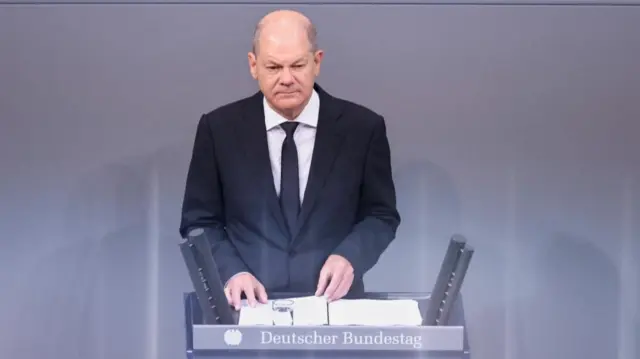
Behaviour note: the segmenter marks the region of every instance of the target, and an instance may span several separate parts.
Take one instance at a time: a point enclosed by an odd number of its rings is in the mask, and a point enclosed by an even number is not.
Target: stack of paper
[[[285,299],[292,302],[292,313],[273,311],[273,301],[269,300],[267,304],[258,304],[253,308],[244,303],[240,311],[239,325],[294,325],[298,326],[313,325],[351,325],[374,326],[418,326],[422,324],[422,318],[417,301],[413,300],[378,300],[364,299],[340,300],[330,303],[323,297],[308,296],[310,297],[291,298]]]
[[[270,301],[266,304],[258,304],[254,307],[250,306],[244,302],[240,310],[239,320],[238,325],[273,325],[272,306]]]
[[[293,321],[293,325],[324,325],[328,324],[327,305],[327,300],[323,297],[310,296],[306,297],[294,298]]]
[[[374,326],[418,326],[422,324],[422,318],[417,301],[413,300],[380,300],[360,299],[358,300],[339,300],[329,304],[329,321],[330,325],[351,325]]]

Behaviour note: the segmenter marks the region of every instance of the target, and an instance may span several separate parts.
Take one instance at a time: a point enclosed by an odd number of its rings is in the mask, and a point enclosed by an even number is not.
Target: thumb
[[[224,290],[225,295],[228,302],[231,306],[232,301],[232,297],[230,293],[230,290],[227,286]]]
[[[314,295],[319,296],[323,294],[326,288],[330,278],[330,274],[329,270],[324,267],[323,268],[320,273],[319,279],[316,292]]]

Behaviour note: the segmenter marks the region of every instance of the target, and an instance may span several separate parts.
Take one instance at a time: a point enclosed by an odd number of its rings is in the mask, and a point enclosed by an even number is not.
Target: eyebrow
[[[272,59],[268,59],[266,63],[268,64],[266,65],[271,65],[282,66],[282,64],[281,63],[277,61]],[[307,60],[303,57],[301,57],[292,62],[292,64],[295,64],[306,61]]]

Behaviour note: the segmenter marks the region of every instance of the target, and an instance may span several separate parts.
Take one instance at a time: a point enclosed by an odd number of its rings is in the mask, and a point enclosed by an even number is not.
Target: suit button
[[[295,250],[289,250],[289,257],[294,257],[296,254]]]

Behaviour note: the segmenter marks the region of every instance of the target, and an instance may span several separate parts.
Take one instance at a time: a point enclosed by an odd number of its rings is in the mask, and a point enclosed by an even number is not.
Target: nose
[[[288,68],[284,68],[281,73],[280,80],[281,84],[284,85],[289,85],[293,84],[293,76]]]

